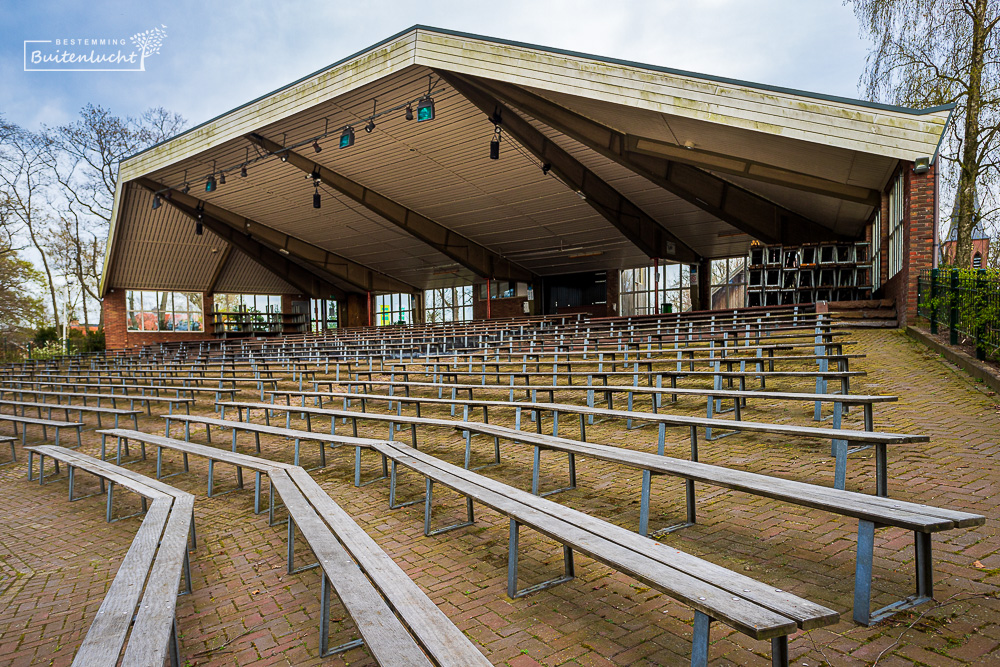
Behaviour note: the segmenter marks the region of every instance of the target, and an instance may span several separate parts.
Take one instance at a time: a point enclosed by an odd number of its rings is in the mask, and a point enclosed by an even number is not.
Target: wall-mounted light
[[[918,157],[914,162],[913,172],[917,174],[922,174],[927,173],[930,169],[930,157]]]
[[[157,192],[157,194],[154,194],[154,198],[152,204],[152,209],[154,210],[158,209],[162,205],[160,196]]]

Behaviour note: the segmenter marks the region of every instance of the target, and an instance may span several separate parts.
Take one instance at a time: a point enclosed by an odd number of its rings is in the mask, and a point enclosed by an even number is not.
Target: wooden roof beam
[[[263,268],[286,281],[298,291],[313,298],[328,298],[332,296],[339,299],[347,298],[345,291],[300,262],[279,252],[251,235],[234,227],[207,210],[209,205],[195,198],[175,190],[164,192],[160,184],[145,177],[135,180],[139,185],[153,192],[159,192],[164,195],[163,201],[195,220],[201,219],[203,225],[230,245],[244,253]],[[199,203],[205,205],[206,210],[198,211]]]
[[[318,173],[320,180],[451,259],[484,279],[496,279],[532,282],[535,277],[530,271],[468,238],[392,200],[385,196],[319,164],[314,160],[289,149],[257,133],[250,133],[245,138],[271,153],[280,152],[288,158],[287,162],[308,174]]]
[[[237,231],[265,241],[272,247],[286,251],[288,255],[325,273],[331,278],[344,282],[359,291],[415,293],[419,291],[416,287],[302,240],[291,236],[273,228],[173,189],[170,194],[174,200],[184,202],[193,207],[202,206],[206,214],[224,222]],[[136,181],[147,188],[162,192],[164,186],[147,178],[141,178]]]
[[[462,76],[447,71],[435,70],[437,74],[485,114],[491,118],[497,110],[501,114],[503,130],[508,133],[542,162],[549,165],[551,173],[569,187],[582,195],[587,203],[619,230],[621,234],[649,257],[694,264],[702,258],[698,253],[635,204],[506,106],[494,95]]]
[[[795,212],[694,165],[653,155],[650,147],[642,151],[636,149],[651,142],[624,134],[523,89],[513,86],[498,86],[488,81],[451,74],[450,76],[506,102],[532,117],[647,179],[688,202],[712,214],[739,230],[767,243],[795,244],[820,241],[851,240]],[[869,205],[870,192],[852,192]]]

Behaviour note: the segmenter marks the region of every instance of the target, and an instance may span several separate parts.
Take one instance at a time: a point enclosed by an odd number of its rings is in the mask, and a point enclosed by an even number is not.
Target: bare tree
[[[60,197],[59,214],[61,219],[55,237],[49,239],[66,253],[66,273],[76,276],[83,293],[85,318],[87,298],[97,303],[104,241],[109,232],[119,165],[122,160],[141,150],[178,134],[187,124],[181,115],[159,108],[148,109],[140,118],[120,117],[99,106],[86,105],[75,122],[55,128],[47,128],[45,133],[52,149],[49,161]],[[103,311],[98,307],[100,321],[103,325]]]
[[[20,233],[26,234],[30,243],[38,253],[48,285],[56,327],[60,325],[58,304],[49,254],[45,242],[47,230],[50,223],[49,204],[46,195],[51,179],[49,164],[51,145],[47,138],[15,126],[10,126],[6,131],[6,139],[0,149],[0,183],[9,213],[10,218],[18,224]]]
[[[955,119],[941,154],[957,171],[958,202],[956,263],[961,266],[971,265],[972,231],[984,213],[975,209],[977,188],[990,191],[998,182],[998,133],[1000,125],[1000,46],[997,27],[1000,16],[999,0],[844,0],[852,5],[863,32],[873,43],[861,82],[870,98],[917,107],[956,103]]]

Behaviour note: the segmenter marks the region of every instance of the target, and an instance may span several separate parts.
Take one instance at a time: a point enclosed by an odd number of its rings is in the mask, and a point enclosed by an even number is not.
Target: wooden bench
[[[665,475],[686,479],[686,522],[655,531],[653,535],[667,533],[696,523],[695,481],[858,519],[858,550],[855,576],[854,619],[860,623],[873,624],[903,610],[931,600],[933,596],[933,567],[930,536],[933,532],[983,525],[985,516],[825,487],[712,465],[650,453],[515,430],[495,425],[477,427],[479,433],[533,446],[532,494],[544,496],[576,487],[575,456],[581,456],[618,464],[642,471],[639,529],[640,535],[648,535],[652,475]],[[873,529],[883,527],[899,527],[914,532],[917,594],[870,613],[873,554]],[[540,489],[540,464],[542,450],[560,451],[568,454],[570,486],[542,493]]]
[[[28,394],[40,398],[43,404],[46,396],[50,396],[66,399],[70,401],[74,399],[81,399],[84,406],[88,405],[87,400],[95,399],[99,408],[102,404],[102,400],[110,400],[112,407],[117,407],[119,401],[128,401],[130,409],[135,409],[135,404],[145,405],[147,414],[151,415],[151,402],[166,403],[171,414],[175,405],[182,405],[186,407],[186,412],[190,415],[190,405],[194,402],[194,398],[169,397],[117,394],[73,392],[50,392],[32,389],[13,389],[5,387],[0,387],[0,399],[7,394],[17,395],[19,400],[23,400],[23,395]]]
[[[832,425],[834,429],[841,428],[843,417],[849,406],[859,406],[863,409],[865,430],[874,430],[874,403],[896,402],[898,397],[881,395],[855,395],[726,390],[718,389],[632,387],[613,385],[596,388],[577,385],[550,385],[509,388],[509,403],[514,401],[515,390],[524,390],[524,402],[536,403],[539,392],[549,395],[550,403],[556,403],[555,393],[587,394],[587,406],[595,407],[595,394],[604,393],[608,409],[614,409],[613,393],[624,393],[628,395],[627,410],[634,410],[633,394],[648,395],[652,398],[651,404],[654,414],[662,404],[659,399],[666,394],[671,396],[671,402],[676,402],[677,396],[693,396],[703,398],[707,401],[706,418],[725,412],[733,412],[735,420],[740,421],[750,399],[784,401],[833,403]],[[435,383],[377,381],[342,381],[341,385],[358,388],[359,392],[313,392],[288,390],[267,392],[272,396],[285,396],[287,405],[291,405],[291,396],[301,397],[304,406],[305,398],[313,398],[318,406],[323,407],[323,398],[343,399],[345,409],[353,400],[360,400],[364,411],[366,401],[388,401],[400,405],[397,414],[401,414],[401,404],[408,403],[416,405],[416,416],[420,416],[420,403],[435,403],[451,405],[454,416],[454,405],[473,405],[475,391],[487,390],[496,393],[497,387],[472,384],[440,385]],[[439,389],[438,399],[411,396],[410,388]],[[388,386],[390,394],[361,393],[360,389],[373,386]],[[733,409],[723,411],[715,405],[723,399],[733,400]],[[451,400],[440,398],[445,389],[451,389]],[[460,391],[468,394],[468,401],[457,399]],[[402,387],[404,395],[393,394],[393,390]],[[709,440],[713,439],[709,428],[706,435]],[[593,424],[593,416],[589,416],[587,422]]]
[[[255,470],[258,476],[258,500],[260,474],[268,474],[273,490],[280,495],[289,517],[287,562],[290,575],[316,566],[294,567],[295,528],[306,539],[322,570],[320,652],[323,657],[360,646],[362,641],[353,641],[331,649],[328,645],[329,591],[332,585],[348,613],[354,620],[369,650],[380,665],[487,666],[491,664],[406,574],[305,471],[299,467],[156,435],[121,429],[102,431],[102,435],[141,441],[158,448],[158,475],[160,468],[160,451],[164,448],[209,458],[209,496],[212,496],[211,465],[217,461]]]
[[[305,440],[317,442],[319,446],[320,467],[325,467],[326,463],[325,443],[336,447],[344,443],[343,439],[336,436],[327,436],[321,433],[308,433],[266,425],[254,424],[247,422],[234,422],[209,416],[193,415],[160,415],[166,420],[165,435],[170,437],[171,422],[182,422],[185,427],[185,440],[190,441],[190,424],[202,424],[206,426],[206,438],[211,442],[211,426],[232,429],[232,437],[231,450],[236,453],[237,435],[238,431],[245,431],[255,434],[256,452],[261,453],[259,435],[264,434],[289,438],[294,440],[294,465],[299,465],[301,441]]]
[[[182,574],[186,582],[184,593],[191,591],[191,578],[187,542],[194,546],[193,496],[133,472],[64,448],[44,445],[29,448],[29,480],[32,480],[33,456],[39,456],[38,480],[40,484],[45,484],[44,459],[49,456],[55,463],[55,474],[59,473],[59,461],[68,467],[69,501],[78,500],[74,495],[75,470],[84,470],[98,477],[102,486],[107,482],[107,519],[111,521],[111,508],[114,486],[119,485],[141,495],[146,515],[116,575],[84,640],[74,658],[73,665],[83,667],[123,665],[162,665],[168,657],[172,667],[179,667],[181,663],[176,620],[176,603]]]
[[[125,390],[140,390],[145,396],[147,391],[152,392],[152,396],[159,397],[161,391],[170,391],[175,392],[176,397],[181,397],[182,392],[189,394],[192,398],[199,393],[215,394],[215,400],[219,400],[221,395],[228,395],[232,397],[240,390],[233,388],[183,387],[176,386],[98,383],[56,382],[39,380],[35,379],[30,381],[14,380],[3,380],[0,384],[8,387],[19,388],[25,385],[32,386],[41,386],[53,388],[60,387],[68,388],[109,389],[113,392],[121,388],[123,397],[127,395]]]
[[[397,442],[383,442],[365,446],[393,460],[393,471],[398,464],[414,470],[425,479],[425,535],[437,534],[474,524],[473,502],[478,502],[509,518],[508,596],[516,598],[569,581],[576,575],[572,552],[578,551],[655,589],[694,609],[695,615],[691,664],[696,667],[707,665],[710,622],[719,621],[757,640],[771,640],[773,665],[788,665],[787,636],[799,629],[806,630],[831,624],[839,620],[836,612],[776,588],[656,542],[626,529],[452,465]],[[519,527],[528,526],[563,544],[564,570],[560,577],[522,589],[518,587]],[[468,520],[445,528],[431,529],[433,484],[441,484],[466,497]]]
[[[26,446],[26,430],[28,425],[41,427],[44,439],[47,439],[47,431],[50,427],[56,430],[55,444],[59,446],[60,434],[61,430],[65,428],[75,428],[77,432],[77,446],[82,445],[82,427],[85,425],[81,422],[61,421],[27,417],[2,413],[0,413],[0,422],[9,422],[13,424],[14,428],[14,435],[18,436],[18,425],[21,424],[21,434],[22,446]]]
[[[920,435],[851,430],[702,418],[658,413],[632,412],[566,404],[527,403],[498,401],[473,401],[469,404],[515,409],[515,428],[520,430],[522,409],[535,413],[537,432],[542,430],[542,411],[553,414],[553,435],[558,435],[558,413],[578,414],[580,418],[580,440],[586,441],[586,417],[592,415],[606,418],[647,421],[658,425],[657,453],[663,454],[666,446],[666,426],[689,428],[691,452],[697,452],[699,428],[711,428],[809,438],[830,439],[835,458],[835,488],[842,489],[846,486],[847,459],[851,443],[874,446],[876,453],[876,494],[888,496],[887,445],[898,445],[930,441],[927,436]],[[289,423],[291,413],[298,412],[307,415],[307,429],[311,431],[310,415],[319,415],[331,418],[331,433],[335,430],[335,418],[347,418],[352,420],[356,437],[358,419],[386,422],[390,425],[390,440],[399,424],[409,424],[416,445],[416,427],[420,425],[454,427],[457,421],[448,419],[416,417],[304,406],[284,406],[273,403],[220,402],[216,406],[236,408],[242,421],[242,410],[263,410],[267,420],[271,411],[278,410],[286,413],[286,428]],[[467,411],[461,423],[462,429],[467,432],[467,449],[471,433],[477,430],[479,422],[469,422]],[[488,413],[483,417],[488,421]]]
[[[20,401],[0,400],[0,405],[9,406],[16,411],[19,407],[23,417],[27,409],[36,409],[38,418],[42,418],[42,409],[47,410],[47,419],[52,420],[52,410],[62,410],[65,414],[65,419],[70,420],[69,412],[74,411],[78,413],[78,419],[82,421],[84,412],[97,414],[98,426],[102,427],[101,420],[102,415],[113,415],[115,420],[115,427],[119,427],[119,418],[123,416],[132,418],[134,427],[138,428],[137,417],[143,411],[132,409],[124,409],[93,406]]]
[[[262,476],[268,474],[272,468],[290,468],[292,465],[194,443],[128,429],[109,429],[97,431],[102,435],[102,460],[106,454],[106,437],[115,437],[119,461],[123,447],[127,457],[129,440],[155,446],[156,452],[157,480],[189,472],[188,455],[200,456],[208,459],[207,488],[207,497],[222,495],[244,488],[243,467],[255,471],[254,500],[254,514],[261,514]],[[215,493],[215,484],[214,465],[218,461],[234,466],[237,478],[237,487],[221,493]],[[181,471],[163,475],[163,448],[182,453],[183,467]],[[269,496],[269,521],[273,526],[274,503],[273,493]],[[142,446],[142,458],[145,459],[145,447]]]

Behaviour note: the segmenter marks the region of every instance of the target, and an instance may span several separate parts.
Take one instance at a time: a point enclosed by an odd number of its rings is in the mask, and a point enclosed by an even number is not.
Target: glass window
[[[491,281],[488,283],[491,299],[518,297],[522,297],[526,296],[528,287],[527,283],[523,283],[510,281]],[[479,286],[479,300],[486,300],[487,283],[484,283]]]
[[[690,284],[690,271],[687,265],[668,263],[662,263],[657,271],[651,266],[620,271],[620,299],[619,310],[622,316],[653,314],[657,312],[656,301],[658,296],[661,312],[665,312],[668,305],[673,313],[691,310]]]
[[[204,330],[203,321],[202,295],[198,293],[183,293],[127,290],[126,297],[127,329],[133,331],[166,331],[187,332]]]
[[[888,251],[888,267],[886,279],[890,279],[900,271],[903,263],[903,225],[905,216],[904,197],[904,174],[901,170],[889,194],[888,219],[888,237],[887,241]]]
[[[338,303],[335,299],[311,299],[311,314],[312,331],[318,332],[330,329],[337,329],[339,320]]]
[[[746,301],[746,256],[712,261],[711,270],[711,309],[731,309],[743,307]]]
[[[872,284],[873,290],[879,289],[881,285],[881,210],[876,210],[872,223],[871,246],[872,263],[871,264]]]
[[[425,313],[425,322],[429,324],[442,322],[465,321],[472,319],[472,302],[473,290],[472,286],[461,286],[424,291]],[[483,286],[483,294],[485,294],[485,286]]]
[[[376,295],[375,304],[376,326],[382,326],[413,324],[413,300],[412,295],[403,293]]]

